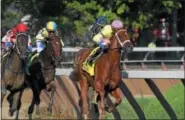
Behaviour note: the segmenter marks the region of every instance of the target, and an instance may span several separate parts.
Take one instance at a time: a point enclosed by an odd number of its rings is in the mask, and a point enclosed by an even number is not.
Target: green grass
[[[165,110],[155,96],[151,98],[136,98],[137,103],[139,104],[141,108],[145,115],[146,119],[170,119],[169,115],[167,114]],[[177,84],[168,90],[164,95],[164,96],[174,111],[178,119],[185,119],[184,116],[185,116],[184,111],[185,107],[184,109],[184,86],[181,84]],[[123,100],[121,104],[117,108],[119,112],[122,119],[138,119],[138,117],[133,108],[129,103],[127,100]],[[114,117],[112,114],[108,113],[107,114],[107,118],[110,119],[114,119]]]

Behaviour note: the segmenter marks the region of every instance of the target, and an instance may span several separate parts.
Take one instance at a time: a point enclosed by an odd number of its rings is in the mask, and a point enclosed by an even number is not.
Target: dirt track
[[[42,94],[41,97],[41,105],[40,110],[41,114],[41,118],[45,118],[47,119],[52,118],[50,119],[59,118],[69,118],[69,116],[73,116],[70,118],[77,118],[77,115],[80,114],[80,109],[78,104],[79,98],[78,91],[76,88],[78,85],[75,86],[75,82],[74,81],[70,81],[66,76],[58,76],[56,81],[57,89],[55,96],[55,103],[53,107],[54,108],[54,112],[52,117],[47,116],[47,108],[49,101],[48,94]],[[124,82],[131,92],[135,97],[139,96],[143,96],[147,97],[149,96],[153,96],[153,94],[149,87],[147,85],[144,80],[141,80],[137,79],[137,80],[125,79]],[[20,117],[18,118],[24,119],[28,118],[27,113],[29,104],[30,104],[32,98],[32,94],[31,90],[27,89],[23,94],[22,102],[22,106],[20,112]],[[181,81],[179,80],[157,80],[155,81],[154,81],[161,91],[162,93],[164,92],[173,85]],[[8,104],[5,98],[4,101],[2,111],[2,118],[6,119],[10,119],[13,117],[9,117],[8,114]]]

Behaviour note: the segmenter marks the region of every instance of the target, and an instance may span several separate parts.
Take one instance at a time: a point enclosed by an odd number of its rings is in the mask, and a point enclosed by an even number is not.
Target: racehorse
[[[130,51],[132,51],[133,46],[130,40],[126,29],[120,29],[114,31],[113,35],[110,39],[110,46],[106,53],[105,53],[100,57],[97,59],[94,71],[95,75],[94,76],[90,76],[87,72],[82,69],[84,61],[85,61],[92,50],[93,49],[86,48],[79,50],[76,55],[74,61],[74,72],[76,72],[77,78],[79,80],[81,88],[81,92],[82,110],[82,115],[85,120],[86,118],[87,120],[89,111],[88,110],[89,105],[88,102],[88,90],[91,85],[95,90],[99,96],[100,100],[98,100],[98,104],[99,118],[105,118],[105,107],[104,100],[107,95],[107,91],[112,93],[110,94],[116,98],[116,105],[120,104],[122,100],[120,95],[119,93],[119,89],[118,85],[121,80],[120,62],[121,52],[122,48],[125,52]]]
[[[2,60],[1,73],[2,77],[1,82],[2,92],[1,90],[2,95],[1,102],[3,103],[4,96],[6,95],[6,91],[9,90],[10,92],[10,93],[7,98],[7,99],[10,104],[9,115],[13,117],[13,113],[17,110],[16,119],[18,119],[19,110],[21,106],[21,97],[23,90],[25,74],[24,70],[25,66],[25,61],[28,55],[28,42],[29,38],[27,34],[25,33],[18,33],[16,38],[16,42],[13,47],[11,51],[12,52],[8,52],[0,59]]]
[[[33,96],[31,104],[28,109],[29,119],[32,119],[32,114],[34,110],[34,105],[36,105],[36,114],[39,115],[40,115],[39,109],[40,99],[40,94],[43,89],[46,89],[47,91],[51,91],[51,94],[50,103],[48,107],[48,111],[49,111],[51,115],[52,111],[52,107],[54,99],[54,93],[56,89],[54,82],[55,76],[55,71],[56,65],[62,61],[62,45],[59,37],[55,36],[53,33],[49,36],[49,40],[46,41],[46,46],[42,52],[41,50],[40,56],[39,54],[37,58],[35,58],[29,68],[30,74],[31,75],[27,75],[26,78],[28,81],[28,83],[31,88],[33,92]]]

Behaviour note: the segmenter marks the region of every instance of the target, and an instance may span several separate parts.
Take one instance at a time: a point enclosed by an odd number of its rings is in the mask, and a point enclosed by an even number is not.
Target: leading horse
[[[13,117],[13,113],[17,110],[16,120],[17,119],[18,119],[19,110],[21,106],[21,95],[23,91],[24,85],[25,72],[24,71],[25,65],[25,61],[28,55],[28,42],[29,38],[27,34],[25,33],[18,33],[17,36],[16,41],[11,52],[7,52],[1,59],[2,64],[1,69],[1,85],[2,89],[1,93],[2,95],[1,102],[3,103],[4,96],[6,95],[6,91],[9,90],[10,92],[10,93],[7,98],[10,104],[9,115]]]
[[[87,72],[82,69],[82,66],[85,61],[90,53],[92,49],[87,49],[89,48],[82,49],[79,51],[77,53],[74,60],[74,72],[76,72],[77,78],[79,80],[81,88],[81,92],[82,110],[82,115],[85,120],[86,118],[87,120],[89,111],[88,110],[88,90],[89,86],[92,86],[98,94],[100,98],[98,102],[98,106],[99,114],[100,114],[99,118],[105,118],[105,106],[104,101],[107,94],[109,91],[116,99],[116,105],[120,104],[121,102],[121,97],[119,94],[119,89],[118,85],[121,80],[120,60],[121,54],[121,50],[124,49],[125,51],[132,50],[133,46],[130,40],[126,29],[120,29],[118,30],[114,30],[113,36],[110,39],[110,46],[107,52],[102,55],[96,62],[95,69],[95,74],[94,76],[90,76]]]
[[[46,89],[47,91],[51,91],[51,96],[50,101],[51,99],[48,109],[51,115],[52,111],[52,107],[54,99],[54,92],[56,91],[56,87],[54,83],[55,77],[55,71],[56,65],[62,61],[62,45],[59,37],[54,35],[52,32],[49,36],[49,40],[46,41],[46,46],[44,50],[40,53],[37,58],[35,58],[29,68],[30,74],[31,75],[27,75],[26,78],[28,80],[28,84],[29,84],[33,92],[33,96],[31,104],[28,109],[29,119],[32,119],[32,114],[34,110],[34,105],[36,105],[36,114],[38,115],[40,114],[39,110],[40,98],[40,94],[43,89]]]

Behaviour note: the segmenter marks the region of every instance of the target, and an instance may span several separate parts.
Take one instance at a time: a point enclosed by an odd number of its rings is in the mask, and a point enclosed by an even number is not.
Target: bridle
[[[55,68],[57,61],[57,60],[53,54],[54,54],[54,49],[53,51],[54,47],[53,49],[52,42],[52,40],[49,40],[49,42],[48,40],[46,44],[51,44],[45,47],[50,47],[48,46],[52,47],[51,49],[53,50],[49,51],[49,56],[51,59],[52,65],[48,67],[46,67],[42,66],[43,71],[44,70],[48,70],[55,69]],[[57,40],[57,42],[58,42],[58,41]]]
[[[18,47],[17,48],[18,43],[18,39],[17,39],[19,35],[24,35],[29,36],[25,33],[18,33],[16,36],[16,41],[13,47],[13,49],[16,49],[14,50],[20,57],[21,53]],[[29,38],[28,37],[28,39],[29,39]],[[20,47],[21,47],[21,46],[20,45]]]
[[[108,49],[111,50],[115,50],[119,49],[119,50],[123,47],[124,47],[125,44],[131,41],[129,39],[124,41],[125,42],[121,42],[120,37],[119,38],[118,33],[124,31],[122,32],[126,32],[126,30],[122,29],[121,29],[119,30],[115,33],[113,37],[114,37],[115,35],[116,39],[120,45],[122,47],[110,48]]]
[[[121,47],[125,47],[124,46],[127,42],[131,42],[130,41],[129,39],[124,41],[125,42],[121,42],[120,37],[119,39],[118,33],[122,31],[125,32],[127,31],[122,29],[120,30],[118,30],[115,34],[116,37],[118,41],[121,46]]]

